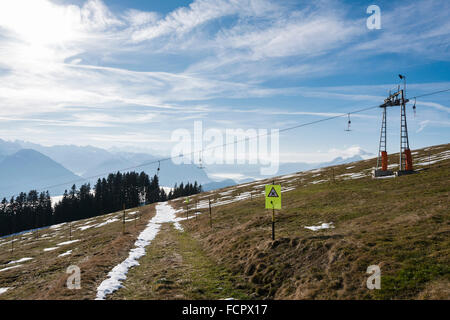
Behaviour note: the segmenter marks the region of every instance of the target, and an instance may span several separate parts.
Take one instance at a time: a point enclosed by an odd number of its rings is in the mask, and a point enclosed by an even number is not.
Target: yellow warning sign
[[[189,197],[186,197],[185,202],[185,203],[189,203]]]
[[[265,208],[268,209],[281,209],[281,185],[266,185],[265,188]]]

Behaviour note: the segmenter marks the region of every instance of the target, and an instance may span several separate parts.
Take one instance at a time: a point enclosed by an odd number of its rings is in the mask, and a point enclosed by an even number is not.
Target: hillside
[[[70,242],[67,224],[42,230],[38,240],[29,233],[16,237],[15,250],[11,255],[11,237],[0,239],[0,293],[0,299],[95,299],[98,288],[115,266],[126,259],[139,232],[157,223],[160,228],[135,267],[130,269],[120,289],[109,295],[107,299],[222,299],[226,298],[293,299],[450,299],[450,212],[448,207],[450,167],[450,144],[413,151],[414,163],[417,173],[396,178],[372,179],[370,173],[377,160],[373,159],[282,176],[274,180],[282,185],[283,209],[276,212],[276,241],[271,240],[271,211],[264,209],[264,185],[272,180],[247,183],[191,197],[189,219],[185,219],[184,198],[166,203],[138,208],[143,214],[142,221],[135,221],[136,213],[127,213],[126,234],[122,234],[121,212],[73,223],[72,236],[77,242]],[[71,264],[79,265],[82,271],[82,288],[78,291],[65,289],[66,269]],[[367,269],[371,264],[381,267],[381,290],[366,289]],[[171,205],[179,218],[153,220]],[[212,199],[212,228],[209,221],[208,198]],[[399,156],[394,154],[390,156],[390,166],[394,169]]]
[[[44,187],[56,185],[80,179],[80,177],[76,175],[58,163],[46,156],[32,149],[23,149],[11,155],[6,156],[0,163],[0,197],[9,197],[18,192],[26,192],[33,189],[41,190]],[[70,189],[71,183],[48,189],[53,194],[62,194],[65,189]]]

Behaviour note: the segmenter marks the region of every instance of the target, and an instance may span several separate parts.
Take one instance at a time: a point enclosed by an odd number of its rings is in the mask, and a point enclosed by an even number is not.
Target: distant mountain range
[[[160,166],[159,177],[161,186],[173,187],[175,183],[196,181],[202,185],[205,191],[213,190],[238,184],[234,179],[224,178],[220,181],[210,178],[214,176],[236,176],[236,172],[243,173],[243,179],[239,179],[239,183],[260,179],[268,177],[260,175],[260,166],[244,164],[238,168],[234,165],[209,165],[204,169],[199,169],[195,164],[185,164],[177,165],[170,161],[164,161],[158,164],[158,160],[165,157],[143,153],[136,153],[115,149],[105,150],[97,147],[68,145],[45,146],[23,141],[5,141],[0,139],[0,197],[9,196],[22,191],[28,191],[32,189],[47,190],[49,186],[56,186],[49,189],[52,196],[60,195],[75,182],[77,186],[83,183],[89,182],[93,185],[100,178],[117,171],[144,171],[151,176],[157,173],[158,166]],[[358,161],[364,159],[359,155],[349,158],[337,158],[330,162],[320,163],[280,163],[277,175],[283,175],[333,165]]]
[[[5,156],[0,163],[0,197],[9,197],[19,192],[26,192],[33,189],[40,190],[47,189],[53,194],[61,194],[64,190],[64,186],[59,186],[59,184],[78,180],[81,178],[50,158],[32,149],[22,149],[10,155]],[[56,186],[49,189],[48,186]]]
[[[77,186],[83,183],[89,182],[93,185],[96,181],[110,173],[119,171],[123,172],[130,171],[143,171],[152,176],[156,174],[159,165],[160,169],[158,176],[161,186],[173,187],[175,183],[196,181],[203,185],[213,182],[203,170],[192,164],[175,165],[172,161],[164,161],[158,164],[159,157],[143,153],[119,152],[111,152],[103,149],[90,146],[60,145],[50,147],[22,141],[9,142],[0,139],[0,197],[9,196],[22,191],[28,191],[32,189],[40,189],[66,182],[71,182],[62,186],[55,187],[50,190],[52,195],[58,195],[63,193],[65,189],[69,189],[75,180]]]

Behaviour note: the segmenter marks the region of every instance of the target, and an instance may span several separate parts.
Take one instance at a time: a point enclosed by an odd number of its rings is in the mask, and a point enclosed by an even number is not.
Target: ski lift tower
[[[401,91],[399,90],[393,94],[389,94],[388,98],[385,99],[383,104],[378,107],[383,108],[382,119],[381,131],[380,133],[379,148],[376,168],[373,173],[373,177],[377,177],[390,176],[394,174],[392,170],[388,170],[388,165],[387,142],[387,108],[389,107],[400,106],[400,101],[399,96]],[[381,168],[379,167],[381,162]]]
[[[398,176],[406,174],[414,173],[412,163],[412,158],[411,151],[409,146],[409,142],[407,126],[406,111],[406,104],[409,100],[405,98],[406,93],[406,79],[403,75],[399,75],[400,79],[404,79],[405,81],[403,90],[401,90],[401,107],[400,105],[401,113],[401,117],[400,140],[399,168],[396,174]]]
[[[377,177],[390,176],[394,174],[392,170],[388,170],[388,156],[386,147],[387,145],[387,108],[389,107],[400,106],[401,115],[400,146],[400,152],[399,169],[396,173],[397,176],[413,173],[411,152],[409,148],[409,143],[406,116],[406,104],[409,100],[405,98],[406,80],[405,82],[405,87],[401,90],[399,85],[396,92],[388,96],[380,106],[383,110],[381,132],[380,134],[379,149],[376,168],[373,173],[373,177]],[[403,76],[399,75],[401,80],[406,78]]]

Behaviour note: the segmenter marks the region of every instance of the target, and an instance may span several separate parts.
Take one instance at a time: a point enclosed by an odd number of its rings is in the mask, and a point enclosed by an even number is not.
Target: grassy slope
[[[363,172],[368,173],[374,164],[374,159],[349,165],[343,165],[306,173],[281,181],[282,186],[297,188],[283,194],[283,210],[276,213],[276,241],[271,241],[270,211],[263,209],[263,197],[237,202],[213,209],[214,227],[210,229],[207,214],[200,215],[198,219],[185,222],[189,235],[198,241],[208,257],[238,276],[244,276],[255,292],[247,292],[251,297],[283,299],[373,299],[450,298],[450,242],[449,195],[450,159],[421,167],[420,173],[391,179],[374,179],[366,177],[360,179],[344,180],[343,174]],[[381,266],[382,278],[381,290],[370,290],[366,289],[367,267],[375,264]],[[430,150],[419,150],[413,157],[420,160],[449,149],[449,145],[435,147]],[[336,228],[317,231],[307,230],[304,226],[318,225],[322,222],[333,222]],[[249,185],[231,192],[234,196],[251,189]],[[395,163],[399,155],[393,155],[389,163]],[[182,201],[175,201],[174,206],[182,206]],[[310,183],[319,180],[327,180],[318,184]]]
[[[124,235],[122,231],[122,212],[114,213],[89,219],[81,220],[72,223],[72,240],[77,239],[81,241],[72,244],[57,246],[58,243],[69,241],[69,229],[67,223],[57,230],[51,228],[40,231],[38,240],[32,235],[15,236],[14,250],[11,254],[11,237],[3,239],[0,243],[0,269],[9,267],[8,263],[28,256],[34,259],[24,262],[20,267],[0,272],[0,288],[10,287],[8,291],[0,295],[0,299],[94,299],[96,295],[96,289],[113,267],[124,260],[128,255],[129,250],[134,247],[134,243],[139,232],[143,230],[147,221],[154,215],[154,204],[140,208],[142,214],[141,221],[137,218],[136,229],[132,220],[135,215],[128,215]],[[81,290],[69,290],[66,286],[67,277],[66,270],[69,265],[76,265],[80,267],[81,273]],[[92,225],[100,223],[112,218],[120,220],[100,227],[81,230],[77,228],[85,224]],[[61,257],[57,256],[72,249],[72,254]],[[43,248],[59,247],[55,250],[44,252]]]
[[[264,181],[202,194],[194,197],[192,203],[208,196],[219,201],[232,199],[243,192],[253,190],[254,198],[213,207],[213,229],[209,227],[207,210],[196,219],[182,222],[185,232],[180,232],[167,224],[163,225],[161,231],[147,249],[147,254],[140,261],[140,266],[131,269],[122,289],[109,297],[115,299],[218,299],[225,298],[350,299],[361,298],[365,299],[450,298],[449,290],[450,224],[448,202],[449,195],[450,159],[421,167],[420,173],[393,179],[374,180],[369,177],[347,180],[351,173],[368,173],[375,162],[371,160],[302,173],[277,180],[282,186],[293,190],[283,193],[283,209],[277,212],[276,241],[271,241],[270,211],[264,209],[262,193]],[[13,287],[0,295],[0,299],[94,299],[98,286],[112,268],[126,258],[138,234],[154,214],[154,204],[143,209],[142,223],[135,228],[133,221],[127,222],[127,234],[121,235],[122,222],[115,222],[98,229],[75,230],[72,238],[83,240],[46,253],[43,249],[68,240],[68,227],[42,232],[37,242],[31,235],[21,236],[14,253],[10,253],[9,239],[0,240],[0,269],[7,267],[8,262],[25,257],[35,258],[18,268],[0,272],[0,287]],[[366,268],[374,263],[380,265],[382,274],[382,290],[366,290]],[[82,290],[69,290],[65,287],[66,269],[72,263],[81,267]],[[450,144],[420,151],[412,157],[420,159],[450,150]],[[333,221],[335,228],[312,232],[304,227]],[[121,214],[116,213],[92,219],[92,223],[98,223]],[[73,248],[73,254],[62,258],[57,255]],[[175,207],[181,207],[183,199],[170,202]],[[392,155],[390,163],[395,163],[398,156]],[[73,224],[78,227],[88,221],[80,221]],[[219,194],[228,191],[231,198]],[[48,238],[41,237],[45,232],[49,234]]]
[[[250,287],[242,277],[234,275],[225,267],[214,262],[214,260],[206,255],[200,244],[187,232],[176,231],[171,224],[164,224],[160,232],[152,243],[147,249],[146,255],[139,261],[140,266],[130,270],[128,278],[124,283],[124,287],[110,297],[114,299],[221,299],[230,297],[238,299],[249,299],[247,292],[251,292]]]

